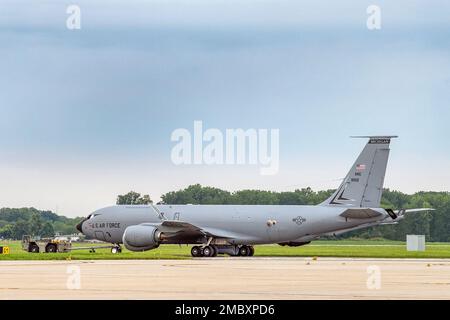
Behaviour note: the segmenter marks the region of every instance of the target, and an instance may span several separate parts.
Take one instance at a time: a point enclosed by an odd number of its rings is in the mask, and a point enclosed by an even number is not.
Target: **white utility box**
[[[425,235],[407,235],[407,251],[425,251],[426,247],[425,242]]]

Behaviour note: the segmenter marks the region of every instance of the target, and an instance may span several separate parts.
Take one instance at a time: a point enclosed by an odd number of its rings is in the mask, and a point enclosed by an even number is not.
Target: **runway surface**
[[[320,258],[316,261],[310,258],[216,258],[212,259],[177,260],[79,261],[0,261],[0,299],[197,299],[385,299],[450,299],[450,260],[426,259],[415,260],[407,259],[360,259]]]

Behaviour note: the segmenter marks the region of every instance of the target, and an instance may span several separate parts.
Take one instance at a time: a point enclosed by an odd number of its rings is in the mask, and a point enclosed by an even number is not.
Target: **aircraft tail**
[[[386,169],[390,150],[389,147],[391,139],[398,136],[365,136],[360,138],[369,138],[368,142],[340,186],[332,196],[320,205],[346,206],[357,207],[378,208],[380,204]]]

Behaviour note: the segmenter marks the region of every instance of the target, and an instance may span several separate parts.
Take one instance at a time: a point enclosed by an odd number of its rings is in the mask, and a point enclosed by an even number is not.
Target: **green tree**
[[[233,193],[232,198],[232,203],[235,204],[258,205],[275,205],[279,204],[278,194],[274,192],[269,191],[253,190],[244,190]]]
[[[38,236],[40,236],[44,224],[42,219],[39,213],[33,213],[30,218],[28,222],[29,226],[28,225],[28,229],[31,235]]]
[[[209,187],[204,187],[198,184],[188,186],[186,189],[167,193],[161,196],[164,203],[171,204],[229,204],[230,200],[230,193],[226,191],[217,188]]]
[[[0,238],[9,239],[13,239],[14,237],[14,227],[12,224],[8,224],[6,225],[0,229]]]
[[[28,222],[23,220],[19,220],[13,225],[12,232],[12,238],[15,239],[22,239],[23,236],[29,234],[30,234],[29,224]]]
[[[46,222],[43,226],[41,230],[40,231],[40,236],[45,237],[53,237],[55,234],[54,228],[50,222]]]
[[[119,195],[117,198],[116,204],[119,205],[147,205],[151,203],[153,203],[149,195],[145,195],[141,196],[141,194],[133,191],[130,192],[124,195]]]

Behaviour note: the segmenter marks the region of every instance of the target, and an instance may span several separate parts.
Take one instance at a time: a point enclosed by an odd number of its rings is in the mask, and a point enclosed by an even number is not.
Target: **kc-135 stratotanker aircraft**
[[[339,187],[329,199],[316,206],[306,205],[181,205],[113,206],[97,210],[77,225],[77,229],[87,236],[111,243],[113,253],[121,253],[121,244],[131,251],[139,252],[155,249],[164,244],[194,244],[190,254],[195,257],[213,257],[219,254],[227,254],[233,256],[254,256],[254,244],[279,244],[285,246],[303,246],[322,236],[336,235],[355,230],[379,225],[396,224],[409,213],[432,210],[428,208],[405,210],[397,210],[380,208],[384,179],[390,150],[389,146],[392,138],[397,136],[365,136],[370,139]]]

